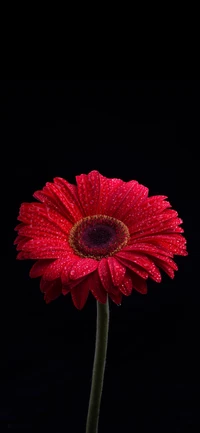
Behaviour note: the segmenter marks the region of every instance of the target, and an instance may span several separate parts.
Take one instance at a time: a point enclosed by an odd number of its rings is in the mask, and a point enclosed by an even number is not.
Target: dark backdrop
[[[1,263],[1,349],[0,425],[6,429],[80,433],[84,432],[90,388],[95,336],[96,302],[91,294],[83,311],[75,310],[69,294],[46,306],[39,288],[39,279],[31,280],[28,275],[31,265],[30,261],[16,261],[16,252],[13,243],[15,236],[14,230],[20,204],[24,201],[32,201],[32,194],[55,176],[63,177],[73,183],[76,175],[96,169],[108,177],[119,177],[126,181],[135,179],[150,188],[150,195],[159,194],[167,195],[173,207],[184,221],[185,235],[188,241],[189,257],[176,257],[179,268],[174,280],[164,275],[162,283],[148,282],[149,292],[145,297],[135,292],[128,298],[124,297],[120,308],[110,302],[110,325],[108,353],[100,419],[99,432],[156,432],[169,433],[198,431],[199,357],[199,290],[197,252],[199,236],[197,225],[199,190],[199,80],[1,80],[0,104],[1,142],[1,225],[2,234]]]

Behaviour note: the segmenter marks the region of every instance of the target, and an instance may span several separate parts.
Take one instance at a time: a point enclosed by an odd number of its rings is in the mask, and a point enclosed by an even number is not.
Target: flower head
[[[20,208],[18,219],[20,223],[16,228],[18,235],[15,241],[18,252],[17,259],[37,259],[30,272],[32,278],[41,277],[40,286],[47,303],[55,299],[61,294],[71,293],[72,299],[75,306],[80,310],[84,306],[90,290],[98,302],[105,303],[108,295],[117,304],[121,303],[122,295],[130,295],[133,289],[143,294],[147,293],[147,286],[146,281],[148,277],[157,282],[161,281],[160,269],[164,270],[172,279],[177,266],[173,260],[174,255],[187,255],[186,246],[186,241],[182,234],[184,230],[179,226],[182,222],[176,211],[172,210],[166,196],[159,195],[148,197],[148,189],[134,180],[127,182],[117,179],[109,179],[103,176],[97,171],[92,171],[87,175],[83,174],[76,177],[77,185],[73,185],[61,178],[56,177],[52,183],[47,183],[41,191],[35,192],[33,196],[39,202],[23,203]]]

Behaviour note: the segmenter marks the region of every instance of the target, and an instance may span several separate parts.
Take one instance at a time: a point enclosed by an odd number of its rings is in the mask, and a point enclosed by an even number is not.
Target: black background
[[[84,432],[90,388],[95,338],[96,302],[91,294],[83,311],[76,310],[68,294],[46,306],[39,288],[39,279],[31,280],[28,275],[32,263],[28,261],[16,261],[16,251],[13,245],[19,207],[23,201],[32,202],[32,194],[55,176],[64,177],[73,184],[76,175],[96,169],[108,177],[118,177],[126,181],[135,179],[149,188],[151,195],[160,194],[167,195],[173,207],[184,221],[185,235],[188,241],[189,257],[176,257],[179,269],[173,280],[163,274],[163,283],[148,282],[149,292],[145,297],[135,292],[129,297],[124,297],[120,308],[110,301],[110,325],[108,353],[99,426],[99,432],[159,432],[166,433],[199,431],[198,408],[199,386],[199,267],[197,256],[199,236],[198,228],[199,174],[199,110],[200,81],[194,80],[1,80],[0,104],[1,142],[1,297],[1,359],[0,422],[5,430],[26,430],[79,433]]]

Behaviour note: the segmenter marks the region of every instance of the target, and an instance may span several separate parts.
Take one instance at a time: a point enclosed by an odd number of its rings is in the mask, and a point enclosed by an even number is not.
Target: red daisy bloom
[[[70,292],[75,306],[79,309],[83,308],[90,290],[98,302],[105,303],[108,295],[117,304],[121,303],[122,295],[130,295],[133,289],[143,294],[147,293],[146,281],[148,277],[157,282],[161,281],[160,267],[173,279],[177,266],[173,260],[173,255],[187,255],[185,238],[181,234],[184,230],[179,226],[182,222],[176,211],[172,210],[166,196],[159,195],[148,197],[148,189],[134,180],[127,182],[117,179],[109,179],[103,176],[97,171],[92,171],[87,175],[83,174],[76,177],[77,186],[73,185],[61,178],[54,178],[53,183],[47,183],[44,188],[33,195],[39,202],[23,203],[20,208],[18,219],[20,223],[16,228],[18,235],[15,241],[18,252],[18,259],[37,259],[30,272],[32,278],[41,277],[40,287],[47,303],[58,297],[61,293],[66,294]]]

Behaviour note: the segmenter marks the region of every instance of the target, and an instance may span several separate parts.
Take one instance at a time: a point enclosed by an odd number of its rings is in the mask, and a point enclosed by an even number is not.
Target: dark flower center
[[[87,227],[83,234],[83,239],[86,244],[90,247],[103,246],[105,245],[114,238],[115,234],[115,230],[113,227],[103,224],[95,223],[97,224],[91,227]]]
[[[90,257],[99,260],[104,257],[110,256],[117,252],[127,244],[129,237],[129,233],[128,229],[125,224],[118,220],[114,218],[104,215],[96,215],[84,218],[76,223],[71,230],[69,238],[69,242],[71,246],[78,255],[82,257]]]

